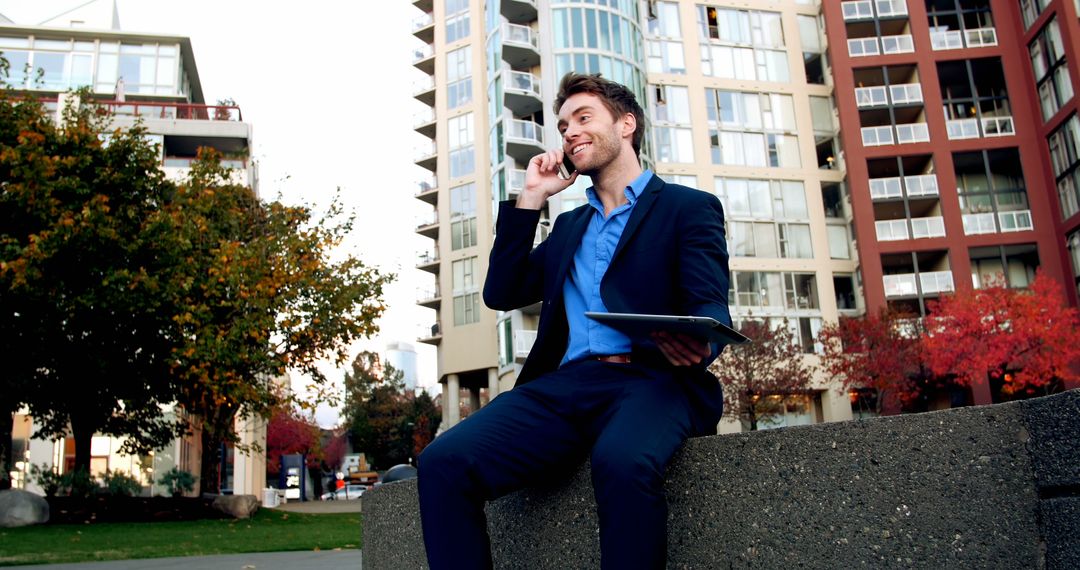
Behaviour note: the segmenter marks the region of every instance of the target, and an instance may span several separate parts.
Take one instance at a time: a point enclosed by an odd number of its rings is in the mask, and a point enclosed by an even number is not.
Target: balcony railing
[[[412,93],[414,94],[424,93],[435,88],[434,76],[426,75],[419,80],[414,81],[412,84]]]
[[[242,114],[239,106],[231,105],[211,105],[187,103],[150,102],[95,101],[94,104],[103,108],[112,116],[139,117],[150,119],[185,120],[222,121],[243,122]],[[37,99],[44,104],[58,104],[58,99],[54,97]]]
[[[437,148],[434,140],[428,144],[424,144],[414,147],[414,161],[418,161],[429,158],[437,154]]]
[[[855,1],[845,1],[841,3],[842,12],[844,20],[848,21],[873,18],[873,2],[870,0],[857,0]]]
[[[434,54],[434,49],[432,45],[427,44],[422,47],[414,49],[414,64],[418,62],[433,56]]]
[[[908,84],[892,85],[889,88],[890,96],[893,104],[900,104],[923,103],[923,96],[921,84],[917,83]]]
[[[537,335],[537,331],[521,329],[513,330],[513,338],[515,359],[523,359],[527,357],[535,342]]]
[[[420,16],[416,18],[412,21],[412,31],[418,30],[433,24],[434,23],[433,14],[431,13],[425,13]]]
[[[947,292],[954,291],[953,277],[951,271],[936,271],[934,272],[922,272],[918,275],[923,294]]]
[[[935,196],[939,195],[939,191],[938,182],[936,176],[932,174],[927,175],[917,175],[904,177],[904,186],[905,186],[908,197]]]
[[[1033,225],[1030,210],[1018,210],[1003,212],[998,213],[1000,226],[1002,232],[1024,231],[1033,229]]]
[[[982,120],[982,132],[984,137],[1006,136],[1015,134],[1014,122],[1012,116],[998,116],[996,117],[984,117]]]
[[[947,120],[947,130],[948,138],[953,140],[960,139],[979,138],[979,123],[978,119],[971,118],[969,119],[955,119]]]
[[[914,273],[907,274],[883,275],[883,281],[886,298],[891,297],[912,296],[917,295],[916,276]]]
[[[513,119],[509,119],[507,137],[512,138],[528,140],[543,145],[543,133],[542,126],[532,121]]]
[[[416,217],[416,228],[421,228],[437,224],[439,219],[437,210],[432,210],[432,211]]]
[[[519,91],[531,92],[538,97],[541,97],[540,86],[540,81],[538,77],[530,73],[510,70],[506,75],[506,80],[505,89],[511,89]]]
[[[506,23],[504,26],[504,36],[503,41],[513,43],[531,45],[534,49],[538,49],[538,40],[536,34],[528,26]]]
[[[900,124],[896,125],[897,142],[901,144],[905,144],[923,142],[927,142],[930,140],[929,136],[928,125],[925,123],[912,123],[908,124]]]
[[[978,213],[976,214],[966,214],[962,216],[964,231],[965,235],[974,235],[996,233],[997,229],[995,221],[995,217],[993,213]]]
[[[880,55],[880,44],[877,37],[866,37],[862,38],[848,39],[849,56],[853,57],[859,57]]]
[[[873,86],[871,87],[860,87],[855,89],[857,106],[862,107],[870,107],[887,105],[889,103],[885,86]]]
[[[879,146],[893,144],[895,143],[893,128],[888,125],[883,126],[867,127],[861,128],[863,146]]]
[[[969,30],[943,30],[930,32],[931,46],[933,50],[944,50],[993,46],[998,44],[996,29],[992,27],[987,27]]]
[[[898,198],[902,196],[903,192],[900,177],[889,177],[885,178],[874,178],[869,180],[869,187],[872,200],[883,199]]]
[[[425,107],[423,110],[413,114],[413,126],[418,127],[435,121],[435,110],[431,107]]]
[[[945,233],[944,222],[942,216],[932,216],[934,217],[912,218],[911,221],[912,237],[915,239],[939,237],[944,237]]]
[[[907,0],[877,0],[875,4],[878,16],[883,18],[886,17],[903,16],[908,15]]]
[[[524,189],[525,183],[526,171],[521,169],[511,169],[508,171],[509,175],[509,192],[520,194]]]
[[[439,257],[437,252],[426,251],[418,253],[418,258],[417,265],[426,265],[432,263],[439,262]]]
[[[914,45],[912,36],[909,34],[900,35],[882,36],[881,39],[882,53],[886,54],[909,53],[914,52]]]
[[[896,241],[909,239],[907,219],[899,219],[897,220],[890,220],[876,221],[875,226],[878,241]]]

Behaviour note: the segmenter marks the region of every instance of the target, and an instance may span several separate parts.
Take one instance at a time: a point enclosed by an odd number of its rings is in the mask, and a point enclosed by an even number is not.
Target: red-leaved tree
[[[809,393],[813,371],[805,362],[801,348],[797,345],[793,334],[787,326],[774,327],[764,320],[746,319],[739,328],[741,332],[753,340],[749,344],[727,346],[710,368],[723,385],[725,402],[724,411],[725,416],[737,419],[752,431],[757,430],[762,423],[766,423],[785,413],[786,397]]]
[[[1075,383],[1080,379],[1074,366],[1080,361],[1080,315],[1075,308],[1068,308],[1060,285],[1039,271],[1029,289],[1011,289],[998,285],[944,297],[929,306],[932,314],[927,320],[927,332],[922,342],[931,370],[937,375],[952,375],[958,383],[969,386],[989,381],[992,387],[1000,386],[1000,393],[1007,398],[1046,394],[1064,383]]]
[[[275,410],[267,426],[267,442],[266,446],[267,472],[273,474],[280,473],[281,455],[306,454],[306,463],[308,467],[316,467],[322,459],[322,452],[320,440],[320,429],[314,421],[303,417],[293,410],[281,407]]]
[[[840,383],[845,391],[869,389],[877,393],[874,411],[880,414],[884,409],[901,408],[920,396],[926,375],[926,367],[918,335],[921,329],[919,319],[901,319],[896,315],[884,310],[878,314],[856,318],[844,317],[836,323],[829,323],[822,327],[818,338],[823,347],[820,365],[827,374]]]

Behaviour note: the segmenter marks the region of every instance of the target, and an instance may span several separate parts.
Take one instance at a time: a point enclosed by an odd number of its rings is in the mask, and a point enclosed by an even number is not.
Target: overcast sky
[[[225,98],[235,99],[254,131],[253,155],[259,164],[261,194],[264,198],[325,206],[339,186],[346,205],[356,211],[358,223],[347,248],[367,263],[399,275],[384,297],[388,305],[379,337],[354,346],[352,353],[365,348],[382,352],[389,341],[404,340],[417,345],[420,386],[437,384],[434,347],[414,342],[420,331],[434,323],[435,312],[416,306],[417,288],[432,287],[431,275],[415,270],[416,253],[433,242],[414,233],[415,218],[431,208],[412,197],[426,172],[413,164],[414,149],[427,140],[412,131],[413,116],[425,107],[411,98],[413,83],[424,76],[411,66],[413,49],[420,44],[411,34],[411,21],[422,14],[405,0],[349,1],[308,0],[302,4],[248,0],[189,0],[180,3],[161,0],[117,0],[121,30],[190,36],[205,98],[209,104]],[[35,25],[87,0],[0,0],[0,13],[22,25]],[[337,411],[322,406],[316,416],[323,426],[337,424]],[[339,384],[344,373],[327,364],[323,370]],[[303,385],[302,379],[294,378],[294,388]]]

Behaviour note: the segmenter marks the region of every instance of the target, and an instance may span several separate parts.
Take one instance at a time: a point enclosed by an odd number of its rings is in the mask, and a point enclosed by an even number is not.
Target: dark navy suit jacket
[[[715,196],[692,188],[667,183],[654,174],[634,208],[601,283],[601,297],[610,312],[707,316],[731,325],[727,299],[730,281],[721,203]],[[587,204],[558,216],[548,238],[533,250],[532,245],[541,211],[516,208],[511,200],[500,204],[495,238],[484,288],[484,301],[491,309],[508,311],[543,301],[536,341],[516,381],[519,386],[559,367],[568,345],[568,326],[563,299],[563,287],[573,258],[595,209]],[[715,415],[715,421],[704,419],[699,426],[705,433],[713,433],[722,408],[722,389],[704,363],[698,367],[672,368],[683,379],[693,406],[708,417]],[[634,359],[660,367],[670,366],[656,348],[646,344],[634,347]]]

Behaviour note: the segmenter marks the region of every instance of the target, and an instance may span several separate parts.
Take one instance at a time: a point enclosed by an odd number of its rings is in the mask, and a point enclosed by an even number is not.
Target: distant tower
[[[413,391],[417,386],[417,354],[414,346],[409,343],[399,341],[388,343],[386,351],[385,359],[393,368],[402,372],[406,390]]]

